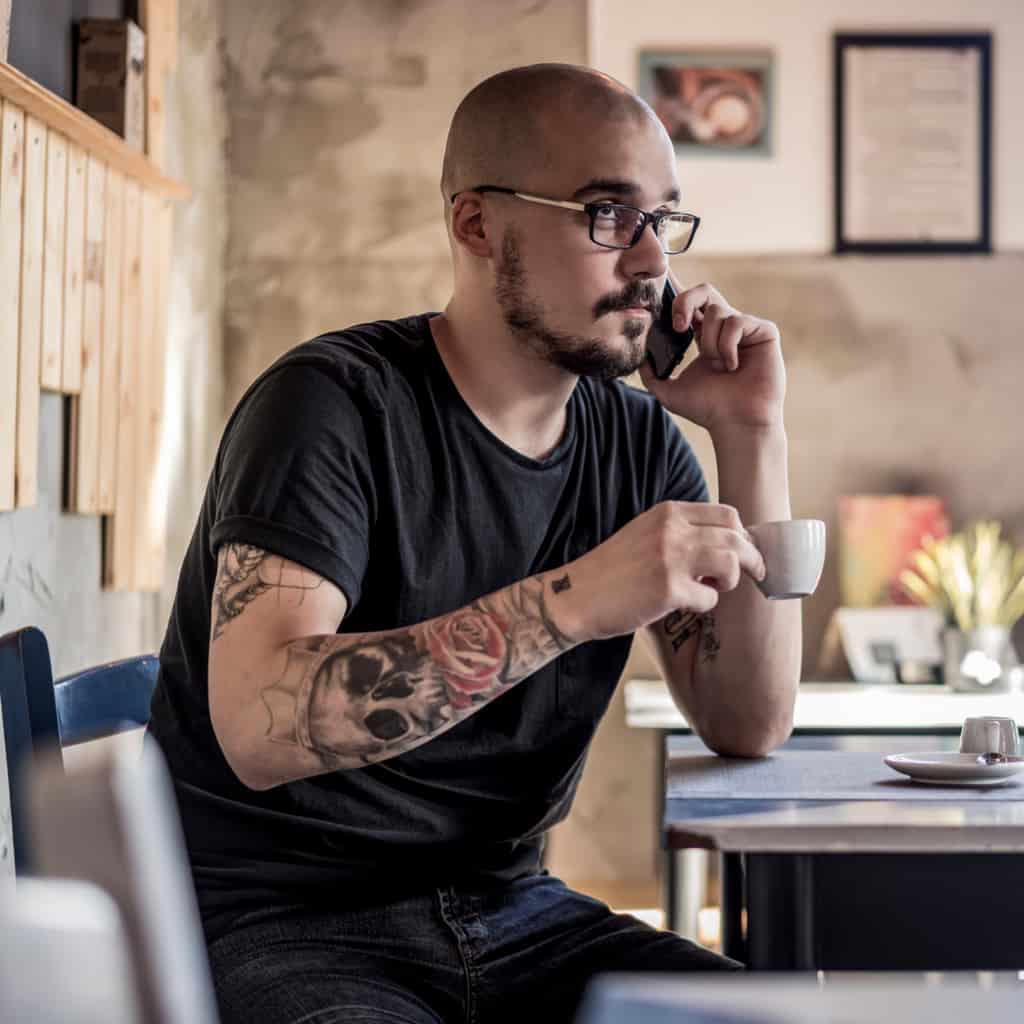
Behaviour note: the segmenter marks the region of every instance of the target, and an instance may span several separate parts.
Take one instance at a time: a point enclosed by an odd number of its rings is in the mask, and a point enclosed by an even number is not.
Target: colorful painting
[[[950,535],[950,523],[943,498],[934,496],[879,495],[856,495],[839,498],[840,568],[840,602],[843,607],[875,607],[883,605],[909,605],[917,603],[904,590],[898,579],[901,572],[910,566],[909,555],[920,547],[923,538],[928,535],[938,539]]]
[[[686,153],[767,155],[771,154],[771,116],[772,54],[761,52],[710,51],[706,52],[641,52],[639,59],[639,93],[649,103],[664,125],[678,152]]]

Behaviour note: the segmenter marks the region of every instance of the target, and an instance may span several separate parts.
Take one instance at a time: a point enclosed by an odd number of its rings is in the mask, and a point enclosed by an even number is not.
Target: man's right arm
[[[330,771],[358,768],[402,754],[443,733],[576,644],[634,632],[674,611],[708,613],[717,603],[719,590],[734,590],[743,571],[760,579],[764,560],[736,524],[736,510],[704,503],[663,502],[644,512],[591,551],[563,567],[526,578],[453,611],[424,622],[382,632],[336,634],[348,608],[344,594],[332,582],[293,562],[245,544],[229,543],[220,548],[212,603],[209,669],[209,705],[214,732],[229,764],[243,784],[259,790]]]
[[[214,731],[231,768],[246,786],[259,790],[330,771],[357,768],[403,754],[447,730],[576,644],[563,628],[568,577],[555,572],[529,577],[447,614],[408,627],[373,633],[336,634],[348,608],[345,596],[332,582],[293,562],[246,544],[230,543],[220,547],[212,605],[209,668],[209,704]]]

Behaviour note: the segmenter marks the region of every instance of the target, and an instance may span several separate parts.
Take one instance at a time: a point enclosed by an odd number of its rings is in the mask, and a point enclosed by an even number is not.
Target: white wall
[[[682,162],[679,169],[684,206],[703,216],[699,242],[701,254],[769,252],[829,253],[833,247],[833,78],[832,37],[835,32],[908,31],[990,31],[993,35],[992,103],[993,167],[993,247],[998,250],[1024,250],[1024,116],[1018,102],[1024,95],[1024,0],[861,0],[853,9],[841,0],[727,0],[699,4],[672,0],[591,0],[588,35],[589,63],[636,89],[638,52],[643,49],[706,48],[773,50],[775,57],[774,151],[772,157],[703,157]]]

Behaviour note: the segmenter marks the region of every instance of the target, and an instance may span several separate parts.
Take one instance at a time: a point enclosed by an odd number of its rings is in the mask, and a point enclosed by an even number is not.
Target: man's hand
[[[576,643],[630,633],[677,610],[705,613],[716,606],[720,592],[736,589],[744,572],[756,580],[764,578],[764,560],[744,529],[735,508],[723,505],[666,501],[637,516],[606,541],[565,567],[563,580],[556,579],[554,586],[566,600],[560,609],[559,626]]]
[[[674,378],[660,382],[645,362],[640,372],[643,383],[666,409],[714,432],[719,429],[736,428],[766,429],[782,424],[786,382],[779,330],[775,323],[739,312],[710,284],[701,284],[677,294],[673,309],[674,326],[681,331],[692,324],[700,356]]]

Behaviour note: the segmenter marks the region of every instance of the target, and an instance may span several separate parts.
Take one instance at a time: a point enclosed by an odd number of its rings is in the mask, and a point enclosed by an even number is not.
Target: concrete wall
[[[179,65],[167,95],[169,174],[189,183],[193,196],[177,206],[175,214],[175,254],[170,285],[170,297],[165,435],[169,512],[163,589],[159,601],[160,640],[168,617],[182,558],[194,527],[224,420],[224,348],[225,260],[228,226],[226,138],[228,123],[224,84],[222,7],[219,0],[179,0]]]
[[[357,322],[440,308],[449,295],[451,280],[438,183],[445,136],[454,107],[473,84],[501,68],[541,60],[583,62],[585,54],[585,0],[294,0],[225,0],[230,179],[230,218],[226,334],[227,398],[233,403],[253,377],[283,350],[318,333]]]
[[[168,607],[168,593],[176,578],[210,460],[210,446],[220,428],[222,371],[220,367],[225,217],[223,156],[224,110],[219,51],[219,8],[200,0],[181,0],[179,70],[168,96],[169,172],[190,182],[194,196],[176,209],[174,258],[171,283],[167,417],[162,443],[170,472],[167,582],[164,595],[101,592],[101,518],[65,515],[60,506],[63,459],[64,414],[60,396],[43,395],[40,428],[40,496],[36,506],[0,515],[0,634],[31,623],[41,627],[48,637],[57,675],[95,663],[155,649],[162,638]]]

